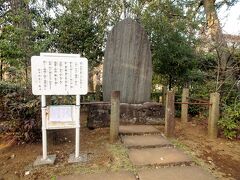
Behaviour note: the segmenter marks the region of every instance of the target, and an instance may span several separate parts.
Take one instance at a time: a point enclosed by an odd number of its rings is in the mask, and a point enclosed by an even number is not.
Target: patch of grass
[[[201,166],[203,165],[203,161],[195,156],[197,155],[196,152],[194,152],[188,147],[184,144],[180,142],[176,139],[170,139],[171,143],[177,148],[183,151],[188,155],[191,156],[191,157],[196,164]]]
[[[113,161],[111,163],[111,167],[110,167],[112,171],[124,170],[129,171],[135,173],[136,173],[136,169],[130,161],[130,160],[127,153],[128,150],[121,144],[113,144],[108,146],[108,150],[109,150],[113,157]]]
[[[52,177],[51,176],[51,180],[56,180],[56,176]]]
[[[83,174],[87,174],[100,173],[105,171],[106,169],[107,168],[103,168],[97,165],[94,167],[86,166],[82,165],[84,166],[80,165],[82,166],[78,166],[75,171],[75,173],[80,174],[78,173]]]
[[[172,144],[178,148],[185,150],[187,150],[188,149],[186,145],[183,144],[176,139],[169,139]]]
[[[184,144],[180,142],[176,139],[170,139],[171,143],[177,148],[181,150],[191,157],[194,163],[199,166],[211,173],[213,173],[211,165],[207,164],[203,159],[199,158],[197,153],[192,151],[191,149]],[[215,173],[214,175],[217,177]]]

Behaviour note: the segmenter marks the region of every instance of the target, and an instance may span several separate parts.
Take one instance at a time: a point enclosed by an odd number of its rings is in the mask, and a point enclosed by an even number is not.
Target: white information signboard
[[[85,158],[79,154],[80,144],[80,96],[88,93],[88,62],[86,58],[81,58],[79,54],[71,54],[49,53],[41,53],[40,56],[33,56],[31,59],[32,81],[32,91],[34,95],[41,95],[42,123],[42,136],[43,152],[43,156],[38,157],[34,163],[35,165],[48,164],[53,164],[56,157],[55,155],[47,155],[47,129],[58,129],[75,128],[76,132],[76,137],[75,142],[76,146],[75,150],[75,154],[70,155],[69,162],[79,162],[85,160]],[[76,105],[67,105],[47,106],[46,101],[46,95],[76,95]]]
[[[76,58],[80,58],[80,54],[72,54],[58,53],[40,53],[40,56],[53,57],[67,57],[65,58],[71,57]]]
[[[78,95],[87,94],[88,88],[88,62],[86,58],[73,57],[69,56],[69,57],[64,56],[64,57],[58,56],[60,57],[54,56],[34,56],[31,58],[32,76],[32,90],[34,95]]]

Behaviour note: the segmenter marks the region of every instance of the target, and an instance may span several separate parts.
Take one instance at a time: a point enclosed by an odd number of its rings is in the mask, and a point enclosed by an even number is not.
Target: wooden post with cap
[[[168,91],[167,94],[166,98],[165,115],[165,135],[168,137],[173,137],[175,132],[175,104],[174,106],[175,100],[175,95],[174,91]]]
[[[183,88],[182,97],[181,112],[181,122],[188,122],[188,106],[187,102],[188,104],[189,93],[189,89],[187,88]]]
[[[110,124],[110,143],[113,143],[117,141],[119,132],[119,128],[120,114],[120,91],[112,91],[111,96],[111,107]]]
[[[208,127],[208,136],[210,139],[214,139],[217,138],[218,129],[217,128],[217,123],[219,119],[220,114],[219,110],[220,94],[216,92],[215,93],[211,93],[210,96],[210,105],[209,110]]]

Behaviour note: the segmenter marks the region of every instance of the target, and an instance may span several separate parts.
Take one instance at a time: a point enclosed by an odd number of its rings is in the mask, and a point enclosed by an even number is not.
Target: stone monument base
[[[164,124],[164,108],[161,104],[153,102],[145,102],[147,103],[139,104],[135,104],[121,103],[120,106],[120,123],[121,125],[132,124],[146,124],[157,125]],[[91,104],[89,105],[88,106],[88,112],[87,127],[89,128],[93,128],[108,127],[110,124],[110,117],[111,105],[109,104]]]

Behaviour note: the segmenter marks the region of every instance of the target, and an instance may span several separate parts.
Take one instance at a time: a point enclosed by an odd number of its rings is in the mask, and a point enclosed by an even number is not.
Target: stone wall
[[[120,108],[120,124],[164,124],[164,108],[161,104],[157,103],[149,102],[147,102],[143,104],[133,104],[121,103]],[[88,105],[88,117],[87,124],[88,128],[108,127],[110,123],[110,113],[111,109],[110,104],[92,104]]]

